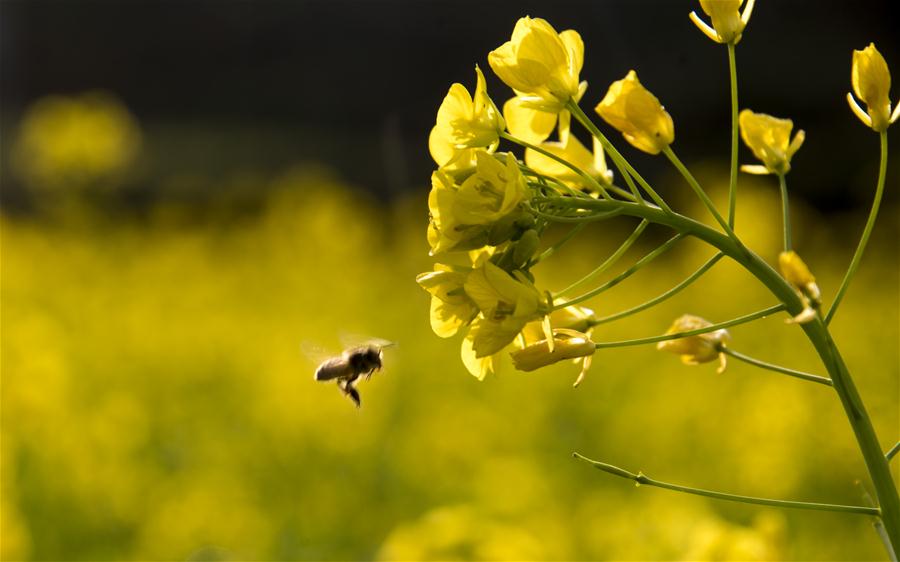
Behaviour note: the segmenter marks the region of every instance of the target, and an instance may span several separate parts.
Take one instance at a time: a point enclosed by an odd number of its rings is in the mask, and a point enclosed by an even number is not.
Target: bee
[[[357,407],[361,406],[360,394],[356,386],[360,377],[364,375],[367,381],[374,372],[383,369],[383,349],[396,344],[385,340],[372,340],[367,343],[346,349],[338,356],[328,358],[321,362],[315,372],[314,377],[315,381],[326,381],[335,380],[339,389],[353,401]]]

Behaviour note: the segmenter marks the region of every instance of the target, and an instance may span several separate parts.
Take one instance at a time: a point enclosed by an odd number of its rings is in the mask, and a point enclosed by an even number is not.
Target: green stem
[[[596,349],[641,345],[682,338],[707,333],[760,319],[785,309],[785,305],[778,304],[771,307],[727,321],[715,324],[702,328],[674,333],[642,338],[609,342],[599,342],[594,345]]]
[[[540,147],[517,138],[505,132],[501,132],[500,137],[539,153],[569,168],[586,180],[592,188],[599,192],[605,199],[611,199],[611,197],[604,187],[596,180],[583,170],[572,164],[566,160]]]
[[[565,235],[558,241],[546,249],[533,260],[530,265],[534,265],[548,258],[574,237],[590,223],[586,221],[577,224]]]
[[[537,216],[551,222],[572,223],[583,223],[590,222],[612,218],[618,216],[621,212],[614,211],[603,213],[597,213],[586,215],[565,216],[546,213],[530,206],[529,210]]]
[[[604,272],[621,258],[640,236],[646,228],[649,223],[646,219],[640,222],[631,235],[622,243],[618,249],[596,268],[580,279],[575,281],[567,287],[558,292],[557,296],[565,294],[577,287],[593,279]]]
[[[778,174],[782,205],[783,229],[783,247],[785,252],[788,252],[792,250],[792,229],[789,208],[789,202],[785,176],[785,174]]]
[[[654,259],[669,249],[676,243],[686,235],[679,233],[639,260],[629,268],[614,278],[600,286],[584,294],[566,301],[558,303],[552,308],[555,310],[586,301],[613,287],[626,279],[646,265]],[[559,295],[554,295],[554,298]]]
[[[862,235],[850,265],[844,277],[839,289],[829,310],[825,317],[825,326],[829,324],[846,292],[850,282],[857,270],[874,226],[879,210],[883,194],[885,182],[888,156],[888,145],[887,134],[884,130],[880,135],[881,157],[875,197]],[[894,546],[900,551],[900,544]]]
[[[889,461],[899,452],[900,452],[900,442],[897,442],[885,455],[886,460]]]
[[[638,484],[652,486],[690,494],[728,501],[777,507],[825,511],[832,511],[865,515],[880,515],[879,508],[870,507],[782,500],[738,495],[674,484],[653,479],[640,472],[636,474],[616,466],[587,458],[577,453],[573,453],[574,457],[590,464],[596,468],[610,474],[634,481]]]
[[[720,351],[736,359],[761,368],[788,375],[794,377],[828,386],[833,386],[832,381],[828,378],[791,369],[762,361],[740,353],[726,346],[720,346]]]
[[[656,297],[626,310],[613,314],[595,319],[589,324],[593,326],[609,322],[638,313],[668,299],[687,287],[695,281],[714,265],[723,257],[722,253],[718,252],[692,274],[677,285]]]
[[[678,170],[693,190],[726,233],[730,237],[737,243],[741,243],[729,225],[717,210],[712,201],[702,188],[694,177],[680,159],[676,155],[669,145],[662,151],[666,156]]]
[[[731,96],[731,152],[729,190],[729,200],[728,223],[733,229],[735,222],[736,207],[737,185],[738,157],[738,138],[739,134],[738,111],[738,93],[735,48],[734,43],[727,43],[728,52]]]
[[[900,499],[886,459],[868,415],[850,374],[823,320],[817,316],[813,321],[800,325],[815,348],[832,381],[857,441],[875,490],[886,533],[890,539],[894,553],[900,552]],[[623,215],[646,218],[655,223],[671,227],[675,230],[703,240],[740,264],[770,290],[773,295],[780,300],[788,314],[795,316],[803,310],[805,304],[791,286],[767,263],[746,247],[712,228],[682,215],[670,213],[644,205],[620,201],[612,202],[593,199],[564,202],[565,198],[560,197],[562,206],[575,205],[598,211],[620,209]]]
[[[619,172],[625,179],[634,193],[639,194],[631,178],[633,176],[659,207],[667,212],[672,213],[671,209],[657,193],[631,165],[587,116],[576,102],[570,100],[566,105],[572,114],[593,136],[599,140],[604,149],[610,156]]]

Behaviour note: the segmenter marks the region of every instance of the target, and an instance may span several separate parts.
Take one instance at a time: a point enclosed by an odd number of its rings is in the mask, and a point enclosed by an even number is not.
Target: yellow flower
[[[663,341],[657,344],[657,349],[680,355],[683,363],[689,365],[695,365],[712,361],[718,358],[720,362],[720,367],[716,372],[720,373],[725,370],[726,362],[725,354],[720,351],[730,339],[730,335],[726,329],[720,329],[712,332]],[[713,324],[700,317],[686,314],[677,319],[667,331],[666,334],[674,334],[708,327]]]
[[[795,251],[781,252],[779,258],[779,267],[783,277],[799,292],[804,304],[804,308],[798,315],[786,321],[788,323],[806,323],[813,320],[817,314],[812,304],[818,305],[821,294],[814,277],[805,263]]]
[[[506,164],[501,163],[493,156],[485,151],[480,151],[475,154],[477,162],[475,172],[468,176],[459,186],[453,176],[445,170],[438,170],[432,174],[432,189],[429,195],[429,207],[431,218],[428,230],[428,239],[432,249],[432,255],[449,250],[471,250],[487,245],[496,245],[508,239],[514,234],[514,220],[521,211],[520,204],[525,198],[525,183],[513,154],[507,154]]]
[[[595,137],[593,141],[593,154],[575,137],[570,134],[566,142],[545,142],[540,145],[543,149],[567,161],[597,180],[604,186],[611,186],[613,174],[607,167],[604,152],[601,144]],[[525,164],[543,175],[553,177],[574,188],[582,188],[586,187],[584,178],[569,167],[532,149],[525,149]]]
[[[478,309],[474,302],[466,295],[463,286],[469,272],[469,268],[456,268],[442,264],[435,264],[434,271],[420,274],[416,279],[417,283],[432,295],[430,315],[431,326],[436,335],[446,338],[454,335],[464,326],[468,325],[478,313]]]
[[[596,349],[594,342],[590,340],[589,336],[574,330],[559,329],[553,331],[553,339],[554,343],[551,347],[547,338],[528,345],[520,349],[515,350],[510,353],[515,368],[522,371],[531,371],[565,360],[591,357]]]
[[[537,289],[520,271],[516,271],[511,275],[488,261],[468,274],[464,284],[465,293],[474,301],[481,313],[480,317],[473,322],[469,334],[476,357],[480,358],[497,353],[514,340],[528,322],[540,318],[549,312],[550,306]]]
[[[900,115],[900,103],[891,114],[891,105],[889,97],[891,79],[888,67],[883,57],[875,47],[872,42],[864,50],[854,50],[852,64],[851,81],[856,97],[866,104],[867,112],[863,111],[850,92],[846,96],[851,109],[862,122],[877,132],[885,131],[889,125],[897,120]]]
[[[499,135],[505,128],[505,123],[502,115],[488,95],[486,89],[485,80],[480,68],[476,65],[476,88],[472,97],[462,84],[456,83],[451,86],[438,111],[436,123],[429,137],[429,150],[436,163],[440,166],[470,167],[474,158],[474,153],[469,149],[483,147],[493,153],[499,142]]]
[[[756,0],[749,0],[742,14],[739,10],[744,0],[700,0],[701,8],[712,20],[712,28],[692,11],[689,16],[695,25],[706,35],[715,42],[736,44],[740,41],[742,33],[750,18]]]
[[[745,144],[764,165],[744,165],[740,167],[742,171],[753,174],[768,174],[785,175],[790,169],[790,161],[795,152],[800,148],[805,139],[805,132],[799,129],[791,141],[790,138],[793,125],[791,119],[782,119],[744,109],[739,116],[739,121],[741,136]]]
[[[657,154],[674,141],[674,125],[672,119],[656,97],[641,85],[634,70],[631,70],[624,79],[614,82],[601,102],[596,106],[595,111],[610,125],[620,131],[628,142],[640,150],[652,154]]]
[[[548,317],[552,329],[567,329],[585,333],[589,336],[596,317],[592,309],[576,305],[553,310]],[[546,338],[548,331],[540,322],[531,322],[522,330],[523,342],[522,347]]]
[[[491,67],[501,80],[513,89],[526,105],[532,108],[551,113],[559,113],[570,99],[576,98],[584,86],[579,84],[579,75],[583,64],[584,46],[580,35],[572,29],[558,33],[545,19],[524,17],[518,20],[510,40],[489,54],[488,60]]]

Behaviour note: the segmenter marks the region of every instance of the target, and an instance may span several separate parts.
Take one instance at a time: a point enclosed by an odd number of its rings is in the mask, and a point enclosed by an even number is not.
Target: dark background
[[[577,28],[586,42],[586,61],[582,76],[590,85],[582,105],[590,109],[604,94],[608,85],[635,67],[643,83],[660,98],[676,122],[676,151],[689,164],[714,158],[723,166],[728,154],[729,106],[726,50],[705,38],[686,17],[699,3],[688,1],[614,1],[498,2],[394,0],[363,1],[159,2],[7,0],[0,3],[0,138],[13,136],[24,108],[43,95],[101,89],[115,93],[137,117],[145,134],[142,171],[122,193],[136,206],[179,195],[159,189],[160,180],[174,174],[195,173],[211,178],[189,195],[200,202],[216,194],[216,185],[237,174],[269,174],[299,162],[325,166],[345,180],[386,200],[410,190],[426,190],[432,165],[425,143],[438,106],[452,81],[474,87],[474,64],[484,67],[492,96],[500,106],[511,92],[489,72],[485,55],[508,39],[517,18],[525,14],[547,18],[558,30]],[[867,206],[877,166],[877,138],[858,123],[846,106],[852,50],[874,42],[897,74],[900,63],[896,1],[759,1],[737,53],[741,106],[791,119],[807,132],[807,143],[795,158],[789,186],[824,212]],[[27,207],[29,197],[8,171],[4,148],[3,201],[8,207]],[[662,163],[625,149],[652,178]],[[742,162],[751,162],[749,152],[742,148]]]

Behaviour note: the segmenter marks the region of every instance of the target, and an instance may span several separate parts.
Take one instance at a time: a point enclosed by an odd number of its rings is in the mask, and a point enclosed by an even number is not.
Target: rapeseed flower
[[[581,360],[583,365],[587,362],[596,350],[596,346],[588,335],[574,330],[558,329],[553,331],[552,346],[549,339],[543,339],[515,350],[510,353],[515,368],[522,371],[532,371],[564,360],[575,359]],[[584,367],[576,385],[580,382],[587,367]]]
[[[806,323],[813,320],[817,314],[813,305],[818,305],[821,294],[814,277],[805,263],[795,251],[780,252],[779,259],[779,268],[784,278],[793,286],[800,296],[805,308],[798,314],[786,322],[790,323]]]
[[[476,88],[472,96],[462,84],[457,83],[453,84],[438,110],[436,123],[429,136],[429,150],[437,165],[459,168],[471,167],[474,163],[475,155],[473,148],[485,148],[490,152],[495,151],[499,143],[499,134],[505,130],[505,123],[502,115],[488,95],[483,74],[476,65]]]
[[[712,27],[705,22],[693,11],[689,15],[691,21],[708,37],[715,42],[736,44],[740,41],[743,32],[751,16],[755,0],[748,0],[743,13],[739,11],[744,0],[700,0],[701,9],[711,18]]]
[[[593,138],[593,153],[586,148],[575,136],[569,135],[566,141],[541,143],[540,147],[566,161],[595,179],[604,186],[612,185],[613,172],[607,168],[604,150],[598,139]],[[524,158],[527,166],[544,175],[558,179],[570,187],[579,188],[587,187],[583,177],[573,169],[533,149],[526,149]]]
[[[522,104],[530,108],[550,113],[559,113],[571,99],[577,99],[586,86],[578,81],[583,64],[584,46],[580,36],[575,30],[565,30],[559,34],[545,19],[524,17],[516,23],[511,39],[489,54],[488,59],[490,66],[501,80],[515,91]]]
[[[453,175],[444,170],[436,170],[432,176],[432,189],[429,195],[429,207],[431,218],[428,229],[428,237],[432,255],[451,250],[471,250],[487,245],[496,245],[508,239],[514,232],[512,228],[515,217],[521,214],[520,206],[526,195],[525,181],[512,154],[507,154],[505,165],[492,155],[483,150],[476,153],[476,170],[459,185]]]
[[[434,271],[423,273],[417,276],[416,280],[418,284],[432,295],[430,314],[431,327],[436,335],[445,338],[452,337],[463,327],[468,325],[478,313],[478,309],[474,302],[466,294],[463,287],[470,269],[457,267],[441,264],[435,264]]]
[[[718,358],[720,362],[720,366],[716,372],[721,373],[726,369],[726,358],[721,349],[730,338],[729,332],[723,328],[712,332],[663,341],[657,344],[657,349],[680,355],[682,362],[687,365],[695,365],[712,361]],[[686,314],[677,319],[667,331],[666,334],[673,334],[700,329],[712,326],[710,322],[698,316]]]
[[[883,57],[871,42],[864,50],[854,50],[853,55],[851,77],[852,86],[857,98],[866,104],[867,111],[863,111],[852,94],[848,92],[847,99],[851,109],[862,122],[877,132],[885,131],[889,125],[900,117],[900,103],[892,114],[889,94],[891,79],[888,67]]]
[[[624,79],[614,82],[601,102],[596,106],[595,111],[610,125],[620,131],[628,142],[637,148],[650,154],[657,154],[674,141],[674,127],[673,120],[656,97],[642,86],[634,70],[631,70]]]
[[[740,112],[739,119],[740,133],[745,144],[764,165],[744,165],[740,167],[742,171],[753,174],[768,174],[785,175],[790,169],[790,162],[793,155],[802,145],[805,139],[805,132],[799,129],[791,140],[790,137],[794,123],[789,119],[782,119],[745,109]]]

